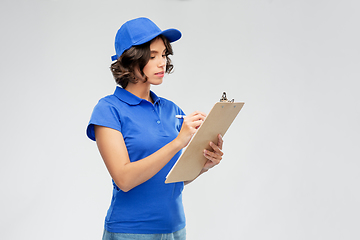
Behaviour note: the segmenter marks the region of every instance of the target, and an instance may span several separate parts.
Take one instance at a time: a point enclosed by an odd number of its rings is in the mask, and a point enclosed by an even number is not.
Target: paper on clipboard
[[[226,132],[240,111],[244,104],[243,102],[239,102],[227,101],[225,92],[222,99],[214,105],[212,109],[184,151],[167,176],[165,183],[179,182],[184,181],[191,181],[197,177],[205,164],[207,160],[202,153],[204,149],[212,150],[209,144],[210,140],[216,144],[218,140],[216,136],[220,133],[223,137]]]

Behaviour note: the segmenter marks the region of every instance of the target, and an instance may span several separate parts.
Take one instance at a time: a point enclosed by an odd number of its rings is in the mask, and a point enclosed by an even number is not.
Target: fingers
[[[193,116],[200,115],[206,117],[206,114],[200,111],[195,111],[189,115],[187,116]]]
[[[184,120],[192,121],[196,121],[199,120],[204,121],[206,117],[206,114],[202,112],[198,111],[196,111],[192,113],[184,118]]]
[[[221,148],[212,142],[211,141],[209,145],[212,147],[214,153],[220,156],[223,156],[223,153]]]
[[[190,127],[192,131],[191,131],[193,135],[200,126],[205,119],[206,118],[206,114],[203,113],[198,111],[196,111],[191,114],[185,117],[184,116],[184,120],[183,125]]]
[[[217,146],[222,150],[223,143],[223,139],[221,134],[218,134],[218,145]]]
[[[204,155],[207,159],[207,162],[205,164],[204,169],[207,170],[219,164],[222,158],[222,157],[215,153],[208,150],[204,150]]]
[[[177,138],[179,140],[183,147],[185,147],[190,141],[192,137],[201,125],[205,119],[207,115],[199,111],[196,111],[183,118],[183,121],[181,129],[179,134]]]
[[[209,160],[216,164],[220,163],[220,162],[222,159],[222,155],[218,154],[219,153],[208,151],[210,150],[205,150],[204,152],[204,156]]]
[[[205,149],[204,152],[204,156],[213,163],[211,167],[216,165],[219,164],[222,159],[223,153],[220,148],[211,142],[210,145],[214,150],[215,151],[210,151]]]
[[[188,123],[184,123],[184,126],[188,126],[189,128],[189,130],[193,136],[194,132],[195,133],[202,123],[204,121],[200,120],[196,120],[198,121],[193,121]]]
[[[221,135],[219,133],[218,138],[218,143],[217,145],[212,142],[209,144],[213,150],[214,151],[212,151],[205,149],[204,151],[204,155],[208,160],[203,168],[207,170],[213,167],[218,164],[219,164],[222,159],[223,154],[222,150],[223,140]]]

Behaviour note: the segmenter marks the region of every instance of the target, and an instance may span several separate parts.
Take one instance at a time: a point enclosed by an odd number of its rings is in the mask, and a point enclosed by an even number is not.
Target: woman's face
[[[160,38],[156,38],[150,45],[150,58],[148,62],[143,69],[144,74],[147,76],[147,82],[153,85],[157,85],[161,84],[166,70],[166,61],[167,59],[165,54],[166,52],[166,48],[162,39]]]

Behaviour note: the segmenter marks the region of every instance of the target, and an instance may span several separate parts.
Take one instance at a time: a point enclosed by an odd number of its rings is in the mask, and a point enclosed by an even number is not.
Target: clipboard
[[[220,101],[215,104],[193,137],[184,151],[166,177],[165,183],[169,183],[194,180],[200,173],[207,160],[203,154],[203,149],[212,150],[208,143],[211,141],[217,144],[218,139],[217,135],[220,133],[223,137],[226,132],[242,108],[244,104],[243,102],[234,102],[234,98],[230,101],[226,98],[226,93],[224,92]]]

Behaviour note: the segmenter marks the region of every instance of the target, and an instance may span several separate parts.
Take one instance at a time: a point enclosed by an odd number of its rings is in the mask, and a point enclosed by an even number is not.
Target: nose
[[[166,57],[162,57],[159,61],[159,67],[165,67],[166,65],[166,59],[167,61]]]

